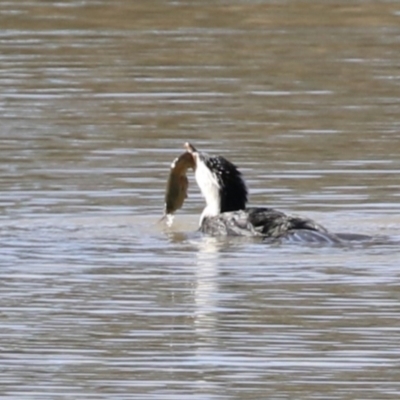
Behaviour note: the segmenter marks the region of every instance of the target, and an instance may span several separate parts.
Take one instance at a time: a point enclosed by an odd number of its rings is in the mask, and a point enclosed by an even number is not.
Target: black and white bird
[[[185,149],[193,156],[193,166],[196,181],[205,200],[206,204],[200,218],[200,231],[213,236],[257,236],[273,240],[286,240],[296,242],[301,241],[321,243],[339,243],[349,240],[368,240],[369,236],[354,234],[338,234],[332,233],[322,226],[310,219],[296,216],[291,216],[277,210],[266,207],[246,207],[248,199],[248,191],[241,173],[235,165],[222,156],[210,156],[197,150],[192,144],[186,142]]]

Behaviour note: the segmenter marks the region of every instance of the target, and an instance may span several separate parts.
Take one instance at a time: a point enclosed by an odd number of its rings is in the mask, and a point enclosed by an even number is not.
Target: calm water
[[[7,399],[398,399],[400,395],[400,269],[398,243],[400,239],[400,117],[400,6],[397,2],[295,1],[121,1],[3,1],[0,6],[0,191],[0,398]],[[157,222],[162,215],[164,190],[169,167],[187,139],[203,150],[225,155],[241,167],[251,191],[251,202],[313,217],[334,231],[349,231],[391,238],[393,243],[346,247],[270,246],[252,240],[204,238],[195,232],[203,203],[192,179],[189,198],[170,230]]]

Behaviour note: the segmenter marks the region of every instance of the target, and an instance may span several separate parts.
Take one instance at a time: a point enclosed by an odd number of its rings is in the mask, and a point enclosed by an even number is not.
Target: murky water
[[[6,399],[233,399],[397,399],[400,395],[400,258],[397,244],[346,247],[272,246],[249,240],[205,238],[195,232],[203,203],[192,179],[189,198],[170,230],[156,222],[162,216],[164,190],[170,162],[180,153],[187,139],[205,151],[224,154],[241,167],[251,191],[251,204],[268,205],[315,218],[333,231],[348,231],[400,239],[399,194],[400,152],[400,7],[397,2],[199,1],[3,1],[0,6],[0,169],[0,350],[0,397]]]

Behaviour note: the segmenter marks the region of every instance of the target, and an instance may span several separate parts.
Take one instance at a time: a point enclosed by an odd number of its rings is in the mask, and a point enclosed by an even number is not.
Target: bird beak
[[[184,145],[184,147],[187,151],[188,152],[192,154],[196,152],[197,152],[197,151],[193,145],[192,145],[188,142],[187,141]]]

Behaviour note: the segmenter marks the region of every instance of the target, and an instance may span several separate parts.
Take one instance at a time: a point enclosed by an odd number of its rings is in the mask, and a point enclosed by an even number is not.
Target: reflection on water
[[[165,184],[171,161],[182,152],[183,142],[191,141],[202,150],[226,155],[241,168],[250,188],[251,203],[272,206],[314,218],[333,231],[349,231],[399,239],[399,172],[399,13],[396,2],[346,2],[192,1],[42,1],[3,2],[0,8],[1,213],[0,240],[1,398],[19,399],[93,398],[114,400],[130,398],[213,399],[242,398],[395,399],[399,398],[399,292],[398,245],[388,243],[341,248],[267,245],[252,240],[205,238],[196,231],[203,202],[191,177],[189,197],[170,229],[157,223],[162,214]]]

